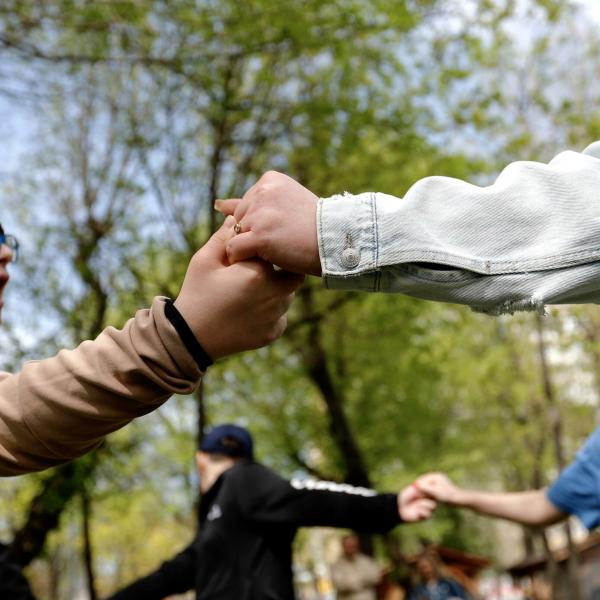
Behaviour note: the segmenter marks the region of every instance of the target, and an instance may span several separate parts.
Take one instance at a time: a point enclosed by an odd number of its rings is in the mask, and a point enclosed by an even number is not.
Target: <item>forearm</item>
[[[552,504],[547,498],[544,490],[535,490],[520,492],[500,493],[466,490],[460,490],[449,504],[470,509],[484,515],[506,519],[526,525],[539,526],[547,526],[563,519],[565,515]]]
[[[107,328],[96,340],[85,342],[74,350],[61,352],[53,358],[27,363],[18,375],[4,374],[0,379],[0,476],[13,475],[38,470],[73,459],[96,447],[106,435],[125,425],[134,418],[152,411],[172,395],[190,393],[198,383],[201,373],[198,366],[165,316],[163,300],[156,298],[151,309],[139,311],[121,330]]]
[[[399,513],[397,496],[393,494],[382,494],[369,497],[351,493],[319,491],[314,491],[307,494],[307,500],[300,512],[300,524],[308,526],[319,526],[345,528],[370,533],[384,533],[401,523]]]
[[[260,465],[254,464],[234,472],[232,481],[238,491],[238,500],[242,514],[249,520],[266,524],[286,524],[298,527],[307,526],[325,526],[345,528],[376,533],[385,532],[400,523],[397,495],[391,494],[377,494],[371,490],[332,482],[294,479],[290,483]]]
[[[317,220],[322,271],[327,287],[405,293],[427,299],[464,303],[484,312],[497,313],[540,308],[543,303],[570,303],[587,302],[600,299],[600,267],[594,264],[600,257],[600,229],[596,226],[600,215],[600,205],[595,201],[600,183],[600,146],[597,142],[583,153],[564,152],[549,163],[519,162],[507,167],[492,186],[480,187],[446,177],[430,177],[417,182],[402,199],[379,193],[336,196],[319,201]]]
[[[117,592],[106,600],[161,600],[171,595],[184,593],[193,588],[197,556],[194,543],[170,560],[165,562],[154,572],[134,582]]]

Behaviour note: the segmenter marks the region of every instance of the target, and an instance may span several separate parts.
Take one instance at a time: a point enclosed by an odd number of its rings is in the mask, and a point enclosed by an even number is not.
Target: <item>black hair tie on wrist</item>
[[[206,371],[213,363],[213,360],[198,341],[184,318],[175,306],[172,299],[166,299],[165,304],[165,315],[179,335],[183,343],[194,359],[202,371]]]

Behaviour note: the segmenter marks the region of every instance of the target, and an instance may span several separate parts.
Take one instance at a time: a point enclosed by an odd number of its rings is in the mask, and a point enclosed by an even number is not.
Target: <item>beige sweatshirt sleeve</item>
[[[141,310],[119,330],[109,327],[94,340],[84,342],[74,350],[62,350],[54,358],[26,363],[19,374],[0,373],[0,477],[44,469],[80,456],[98,446],[106,435],[122,427],[135,418],[154,410],[174,394],[188,394],[196,388],[202,374],[193,358],[182,343],[178,334],[164,314],[164,298],[156,298],[150,309]]]

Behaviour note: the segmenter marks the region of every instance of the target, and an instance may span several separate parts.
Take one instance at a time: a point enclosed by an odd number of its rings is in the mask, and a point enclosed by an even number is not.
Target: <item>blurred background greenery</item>
[[[503,166],[516,159],[548,160],[561,149],[581,149],[600,137],[600,34],[596,3],[544,0],[299,0],[295,2],[212,0],[3,0],[0,4],[0,188],[3,224],[23,240],[23,260],[14,267],[0,354],[2,367],[17,370],[24,359],[43,357],[95,335],[108,324],[118,325],[157,294],[175,296],[188,259],[218,224],[213,199],[241,195],[265,169],[283,170],[323,197],[338,192],[384,191],[401,197],[416,179],[435,174],[490,184]],[[212,368],[197,395],[178,398],[109,438],[101,450],[73,464],[0,483],[0,531],[24,565],[40,598],[74,598],[83,585],[94,599],[151,570],[194,536],[197,489],[193,458],[196,441],[208,425],[231,420],[251,428],[260,459],[286,476],[299,473],[394,491],[427,470],[445,470],[464,485],[513,489],[546,485],[600,419],[600,316],[595,307],[552,309],[548,316],[483,317],[463,308],[398,297],[329,293],[310,280],[298,296],[285,337],[271,348],[228,359]],[[431,523],[397,529],[394,544],[408,554],[428,539],[508,561],[545,548],[543,532],[524,529],[503,553],[502,538],[514,540],[514,531],[454,510],[442,510]]]

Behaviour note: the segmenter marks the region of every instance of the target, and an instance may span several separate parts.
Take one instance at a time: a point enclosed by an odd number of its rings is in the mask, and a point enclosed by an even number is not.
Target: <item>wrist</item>
[[[472,496],[471,491],[460,488],[456,488],[452,493],[448,499],[447,503],[455,506],[459,506],[468,507],[472,500]]]
[[[184,316],[180,311],[176,301],[174,302],[170,299],[165,300],[165,315],[177,332],[182,342],[196,362],[201,371],[206,371],[209,366],[213,364],[213,360],[211,356],[198,340],[186,320]]]

